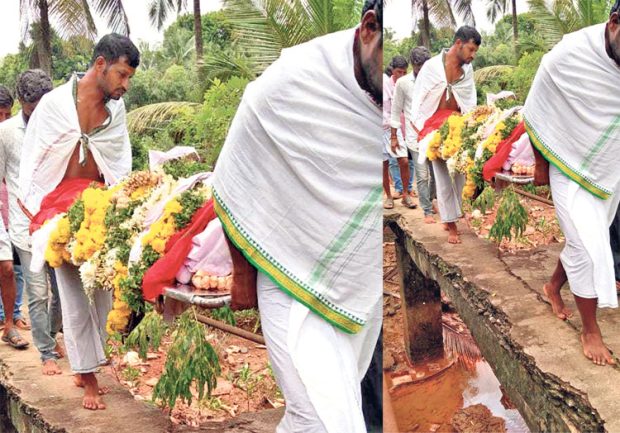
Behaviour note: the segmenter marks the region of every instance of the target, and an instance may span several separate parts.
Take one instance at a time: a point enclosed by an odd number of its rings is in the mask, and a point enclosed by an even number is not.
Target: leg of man
[[[391,177],[394,184],[394,188],[397,193],[403,193],[403,182],[401,176],[401,172],[399,164],[397,158],[393,157],[394,156],[389,156],[388,160],[389,164],[389,172]]]
[[[59,353],[55,352],[56,346],[55,338],[51,335],[48,304],[49,298],[49,292],[47,277],[45,270],[35,273],[30,270],[30,266],[32,254],[28,251],[16,248],[20,261],[23,265],[24,276],[27,283],[26,288],[28,299],[28,309],[32,326],[32,332],[34,343],[40,354],[41,360],[43,364],[43,373],[47,375],[62,374],[60,369],[56,362],[59,357]]]
[[[104,387],[99,387],[95,374],[100,365],[105,364],[106,360],[104,349],[105,331],[105,322],[112,304],[111,292],[96,291],[93,304],[91,306],[83,289],[78,268],[68,264],[64,264],[56,270],[56,274],[63,315],[63,330],[68,357],[72,370],[77,373],[76,385],[84,387],[83,407],[90,410],[105,409],[105,405],[101,399],[100,394],[105,392]]]
[[[361,433],[366,431],[361,405],[360,383],[368,367],[378,335],[380,320],[374,317],[369,327],[354,336],[343,333],[282,291],[263,273],[259,272],[257,278],[258,301],[262,324],[272,368],[286,401],[286,412],[276,431],[280,433],[298,432]]]
[[[614,264],[614,269],[616,282],[616,286],[617,290],[620,290],[620,206],[616,212],[614,219],[610,227],[610,242]]]
[[[394,206],[394,201],[391,193],[391,189],[390,185],[389,176],[388,160],[384,158],[383,165],[383,189],[386,196],[386,199],[383,207],[386,209],[392,209]]]
[[[608,218],[606,206],[611,205],[595,197],[565,176],[555,166],[550,166],[549,172],[550,184],[556,212],[560,226],[566,238],[566,244],[560,256],[561,261],[582,320],[582,331],[581,338],[584,355],[598,365],[612,364],[614,361],[605,345],[596,320],[597,303],[606,306],[617,302],[613,273],[613,262],[609,246],[608,229],[611,218]]]
[[[543,291],[547,298],[551,304],[553,312],[560,319],[565,320],[571,316],[572,312],[564,303],[560,293],[562,286],[566,283],[567,279],[566,273],[562,264],[561,260],[558,260],[556,267],[549,282],[543,286]]]
[[[439,211],[442,223],[446,224],[449,233],[448,240],[449,243],[456,244],[461,242],[457,230],[456,222],[462,215],[462,192],[465,182],[465,177],[461,174],[455,174],[453,179],[450,175],[445,161],[437,159],[432,162],[436,182]]]
[[[58,291],[58,286],[56,276],[54,269],[46,265],[52,295],[49,309],[50,335],[54,338],[62,329],[62,308]],[[64,351],[58,351],[60,345],[57,344],[57,351],[63,358],[64,354]]]
[[[13,315],[16,293],[16,288],[15,277],[13,269],[13,265],[12,248],[10,243],[6,244],[0,239],[0,293],[5,312],[5,324],[2,336],[3,341],[7,342],[16,348],[23,349],[29,345],[19,334],[14,327],[13,319]]]
[[[15,265],[14,268],[16,283],[16,297],[14,309],[14,322],[22,321],[23,325],[22,326],[23,329],[29,329],[26,324],[21,309],[23,302],[23,295],[25,284],[24,272],[21,265]]]
[[[435,221],[432,215],[432,203],[430,195],[430,172],[427,161],[423,163],[418,163],[419,152],[413,150],[412,155],[412,161],[415,167],[416,184],[420,204],[424,212],[426,223],[434,223]]]

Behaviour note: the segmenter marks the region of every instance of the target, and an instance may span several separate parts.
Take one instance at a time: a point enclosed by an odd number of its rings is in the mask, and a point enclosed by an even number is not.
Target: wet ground
[[[460,431],[459,418],[469,423],[477,422],[474,430],[488,432],[524,433],[529,431],[522,417],[502,391],[500,385],[489,364],[485,362],[467,328],[446,300],[443,316],[446,351],[445,358],[412,365],[407,361],[404,348],[403,325],[398,292],[398,276],[395,272],[394,244],[388,241],[384,246],[384,289],[386,293],[384,304],[384,364],[388,395],[396,424],[399,432],[431,432],[450,433]]]

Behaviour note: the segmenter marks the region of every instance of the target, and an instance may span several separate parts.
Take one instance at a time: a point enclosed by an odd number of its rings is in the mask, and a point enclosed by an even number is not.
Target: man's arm
[[[549,163],[543,156],[536,147],[532,145],[532,147],[535,158],[534,184],[538,186],[547,185],[550,183],[549,176]]]
[[[403,112],[405,100],[405,94],[403,86],[403,79],[397,81],[394,92],[391,109],[390,127],[391,133],[391,149],[393,153],[396,153],[396,150],[399,146],[397,135],[398,128],[402,127],[401,126],[400,117],[402,112]]]
[[[5,280],[11,280],[13,277],[13,271],[12,252],[10,238],[7,230],[1,217],[0,218],[0,281]],[[5,179],[7,160],[6,141],[3,136],[4,131],[0,131],[0,183]],[[4,205],[8,206],[8,202]]]

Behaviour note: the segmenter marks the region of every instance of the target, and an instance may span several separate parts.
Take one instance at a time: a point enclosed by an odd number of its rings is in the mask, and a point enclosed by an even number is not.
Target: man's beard
[[[607,31],[606,32],[606,39],[608,44],[608,48],[607,53],[612,60],[619,66],[620,66],[620,49],[616,41],[612,41],[609,37],[609,35]]]
[[[383,92],[382,85],[377,87],[371,77],[377,73],[373,74],[372,67],[362,64],[362,75],[366,90],[368,91],[373,99],[378,105],[382,107],[383,96]]]

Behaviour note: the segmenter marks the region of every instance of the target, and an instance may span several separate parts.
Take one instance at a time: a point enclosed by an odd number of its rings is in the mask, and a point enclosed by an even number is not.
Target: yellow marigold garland
[[[105,216],[110,203],[110,198],[114,192],[112,189],[106,190],[90,187],[84,190],[81,197],[84,203],[84,219],[75,235],[76,242],[72,252],[73,261],[77,264],[82,263],[89,259],[94,253],[102,248],[106,238]]]
[[[45,259],[49,264],[52,267],[56,268],[61,266],[63,262],[70,262],[71,258],[66,246],[70,239],[71,235],[69,220],[67,216],[65,215],[57,221],[56,226],[51,232],[48,244],[45,253]]]
[[[465,120],[463,116],[454,114],[450,116],[447,121],[448,123],[448,134],[446,139],[445,139],[441,148],[441,155],[442,159],[447,160],[457,153],[462,144],[462,139],[461,135]]]
[[[116,274],[113,280],[113,286],[114,290],[113,294],[114,298],[112,310],[109,312],[106,325],[106,330],[110,335],[116,332],[123,332],[127,327],[131,313],[131,310],[127,304],[121,300],[121,296],[120,281],[128,275],[128,269],[119,260],[114,264],[114,268]]]
[[[181,212],[183,210],[181,205],[177,199],[174,199],[167,202],[164,209],[163,215],[153,224],[148,232],[142,240],[143,246],[150,245],[157,253],[162,254],[164,253],[166,244],[168,240],[176,231],[176,223],[173,214]]]

